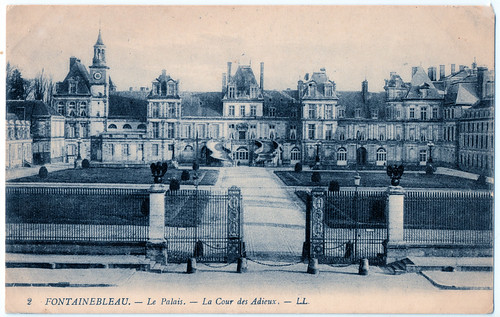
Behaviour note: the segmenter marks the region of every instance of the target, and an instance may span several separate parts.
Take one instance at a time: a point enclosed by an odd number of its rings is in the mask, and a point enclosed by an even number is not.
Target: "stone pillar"
[[[405,257],[406,253],[406,246],[404,242],[404,204],[405,190],[400,186],[390,186],[387,190],[387,201],[386,208],[388,237],[386,251],[386,263],[391,263]]]
[[[155,184],[150,187],[149,192],[149,239],[146,245],[146,257],[151,259],[159,263],[166,264],[167,262],[167,244],[164,236],[165,228],[165,194],[166,190],[162,184]]]
[[[325,203],[325,193],[324,189],[320,188],[314,188],[311,193],[310,222],[310,257],[318,259],[320,262],[324,256],[324,225]]]
[[[228,191],[228,253],[227,255],[228,259],[228,263],[234,262],[239,258],[244,255],[243,236],[242,216],[241,195],[241,189],[233,185]]]

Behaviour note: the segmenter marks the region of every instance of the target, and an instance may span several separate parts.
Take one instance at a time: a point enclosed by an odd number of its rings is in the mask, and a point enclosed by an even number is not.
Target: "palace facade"
[[[413,67],[411,80],[406,81],[393,71],[385,82],[384,92],[377,93],[369,92],[367,79],[362,82],[360,91],[337,91],[335,83],[324,68],[304,76],[297,84],[297,89],[280,91],[264,89],[264,63],[261,63],[258,82],[251,66],[227,64],[227,70],[222,76],[221,90],[217,92],[180,92],[179,81],[164,70],[151,82],[151,88],[134,91],[117,91],[108,73],[110,70],[106,63],[106,47],[99,32],[93,51],[93,63],[88,69],[75,57],[70,58],[68,76],[57,84],[52,106],[54,117],[64,118],[64,142],[56,152],[61,154],[45,157],[46,163],[58,157],[67,162],[72,162],[79,155],[98,164],[144,164],[159,161],[175,161],[181,163],[190,163],[196,159],[205,164],[275,166],[299,163],[313,165],[318,155],[323,168],[375,168],[397,163],[418,167],[426,164],[430,157],[435,164],[491,175],[494,162],[494,72],[473,63],[471,67],[451,65],[451,72],[447,74],[444,64],[439,66],[439,78],[436,67]]]

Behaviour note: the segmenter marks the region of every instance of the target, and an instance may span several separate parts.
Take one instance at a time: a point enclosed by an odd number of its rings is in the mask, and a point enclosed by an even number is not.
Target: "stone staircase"
[[[462,271],[493,271],[493,257],[409,257],[401,260],[390,263],[385,267],[388,272],[393,274],[412,273],[418,273],[424,271],[443,271],[447,272]]]

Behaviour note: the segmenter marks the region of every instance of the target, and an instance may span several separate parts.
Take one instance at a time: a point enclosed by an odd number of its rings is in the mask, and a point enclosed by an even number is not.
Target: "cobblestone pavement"
[[[243,197],[244,219],[244,239],[246,243],[247,257],[252,257],[288,260],[297,260],[301,255],[305,232],[305,206],[295,195],[291,189],[287,189],[271,169],[255,167],[230,167],[221,169],[217,186],[227,188],[235,185],[241,188]]]

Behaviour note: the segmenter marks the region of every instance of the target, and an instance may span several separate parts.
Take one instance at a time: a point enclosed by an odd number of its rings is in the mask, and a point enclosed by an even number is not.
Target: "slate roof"
[[[223,113],[223,109],[222,100],[223,96],[222,92],[185,92],[181,93],[182,103],[181,101],[182,109],[182,116],[187,117],[199,116],[204,117],[222,117]]]
[[[329,80],[327,76],[325,71],[323,69],[319,72],[314,72],[310,79],[307,80],[303,85],[302,95],[302,99],[328,99],[326,100],[338,99],[336,93],[334,88],[331,96],[325,96],[325,84],[329,84],[335,87],[334,82]],[[308,91],[307,86],[312,83],[315,83],[316,89],[312,91],[312,95],[308,96]]]
[[[368,92],[366,98],[366,102],[363,101],[362,91],[338,91],[338,106],[345,106],[345,118],[355,118],[355,109],[359,108],[362,109],[361,118],[370,119],[372,111],[378,111],[378,119],[382,119],[385,118],[385,110],[386,106],[385,97],[385,92],[377,92],[379,93]]]
[[[275,90],[264,90],[264,116],[269,116],[269,108],[274,107],[276,110],[276,117],[288,117],[293,119],[292,115],[296,109],[297,118],[298,120],[300,113],[299,108],[299,104],[296,99],[291,96],[288,92]]]
[[[17,116],[21,120],[24,118],[31,121],[33,116],[51,116],[62,117],[59,113],[50,107],[42,101],[35,101],[13,100],[9,100],[6,102],[7,114],[13,114]]]
[[[430,79],[425,71],[422,67],[417,67],[416,72],[412,75],[411,85],[407,95],[404,99],[417,99],[421,100],[438,99],[443,99],[443,94],[438,91]]]
[[[85,66],[79,60],[75,60],[70,69],[66,77],[63,81],[56,84],[56,95],[61,95],[68,94],[69,88],[69,80],[72,79],[76,80],[78,82],[77,89],[77,95],[90,95],[90,76]]]
[[[251,67],[247,65],[239,65],[235,74],[230,79],[227,86],[234,86],[236,89],[236,97],[250,97],[250,88],[253,86],[258,86],[256,79]],[[258,99],[261,99],[263,96],[259,93]],[[227,96],[224,97],[227,98]]]
[[[128,119],[141,121],[145,122],[147,117],[147,100],[144,98],[140,98],[128,96],[123,96],[119,94],[113,93],[109,97],[109,113],[108,117],[116,119],[124,118]]]
[[[97,40],[95,45],[104,45],[101,34],[101,30],[99,28],[99,32]]]

